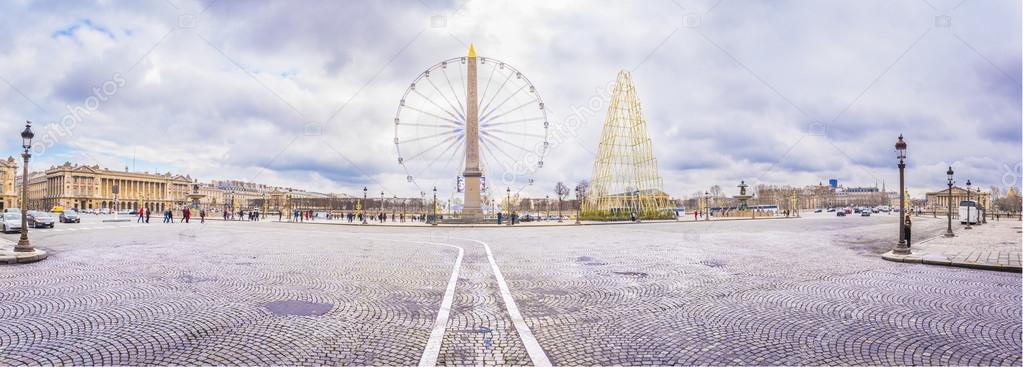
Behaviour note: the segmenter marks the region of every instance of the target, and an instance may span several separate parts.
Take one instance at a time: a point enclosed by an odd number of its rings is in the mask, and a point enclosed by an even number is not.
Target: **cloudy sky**
[[[481,55],[502,59],[526,74],[543,96],[552,128],[551,148],[529,194],[543,196],[559,181],[574,183],[590,177],[611,84],[620,69],[632,71],[667,192],[682,197],[717,183],[729,190],[742,179],[749,183],[808,185],[836,178],[850,186],[897,185],[893,145],[901,132],[909,143],[908,183],[914,197],[943,185],[946,166],[953,165],[960,178],[985,186],[1021,183],[1021,6],[1018,0],[788,1],[691,0],[628,2],[530,1],[299,1],[275,2],[183,0],[69,2],[16,1],[0,4],[0,137],[0,147],[13,156],[20,149],[17,133],[31,119],[37,132],[36,168],[69,161],[121,169],[134,163],[135,170],[188,173],[202,181],[227,178],[354,194],[366,184],[372,191],[414,196],[419,190],[407,182],[394,150],[392,121],[401,95],[420,72],[444,59],[463,55],[471,42]],[[439,184],[443,196],[453,189],[453,179]]]

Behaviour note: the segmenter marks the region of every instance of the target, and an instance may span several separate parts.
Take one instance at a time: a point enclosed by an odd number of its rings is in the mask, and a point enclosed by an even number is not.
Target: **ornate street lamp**
[[[383,190],[382,190],[380,194],[381,194],[380,211],[382,214],[384,211],[384,205],[385,197],[384,199],[385,194]]]
[[[709,192],[705,190],[704,199],[704,212],[705,220],[709,222],[709,211],[710,213],[709,206]]]
[[[971,223],[971,219],[970,215],[971,211],[970,207],[968,206],[966,212],[967,210],[966,222],[966,226],[964,229],[968,230],[972,229]],[[971,201],[971,182],[969,179],[966,184],[967,198],[967,202]]]
[[[955,235],[952,229],[952,212],[953,208],[952,201],[952,190],[954,182],[954,171],[950,165],[946,173],[947,175],[948,194],[947,197],[948,204],[947,219],[948,223],[947,230],[944,237],[954,237]]]
[[[984,207],[984,208],[983,212],[980,208],[979,204],[982,202],[981,189],[982,188],[978,187],[977,190],[978,213],[978,224],[986,224],[986,213],[987,207]]]
[[[513,224],[512,221],[512,211],[511,206],[510,191],[510,187],[508,187],[506,191],[507,193],[507,200],[506,198],[508,212],[507,225],[510,226]]]
[[[905,235],[906,225],[905,221],[906,216],[905,199],[905,177],[904,173],[906,165],[905,165],[907,145],[901,133],[896,143],[895,148],[897,153],[899,173],[900,188],[899,193],[900,197],[899,226],[899,240],[893,252],[900,255],[907,255],[911,253],[906,241]]]
[[[582,190],[581,186],[577,186],[575,189],[576,193],[577,205],[577,214],[575,224],[581,224],[581,208],[583,204],[582,201]]]
[[[545,199],[546,215],[549,219],[550,213],[550,207],[549,209],[550,203],[549,194],[547,195],[545,195]],[[560,215],[559,217],[559,223],[560,221]]]
[[[362,223],[363,225],[368,224],[367,219],[366,211],[365,208],[366,208],[368,204],[367,200],[368,196],[368,189],[365,185],[364,188],[364,197],[360,210],[360,214],[362,218]]]
[[[31,144],[34,134],[31,130],[31,122],[26,120],[26,126],[21,135],[23,142],[24,151],[22,155],[24,161],[23,168],[22,196],[21,221],[21,236],[15,248],[15,252],[32,252],[35,250],[30,243],[28,236],[27,215],[27,198],[28,176],[28,163],[29,163]]]
[[[431,224],[432,226],[436,226],[438,225],[437,220],[438,220],[437,207],[437,188],[435,185],[433,188],[433,220]]]

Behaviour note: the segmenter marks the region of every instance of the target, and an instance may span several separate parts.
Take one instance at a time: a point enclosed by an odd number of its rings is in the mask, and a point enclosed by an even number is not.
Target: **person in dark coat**
[[[910,215],[906,215],[904,224],[905,238],[907,246],[908,247],[910,247],[911,241],[911,230],[912,224]]]

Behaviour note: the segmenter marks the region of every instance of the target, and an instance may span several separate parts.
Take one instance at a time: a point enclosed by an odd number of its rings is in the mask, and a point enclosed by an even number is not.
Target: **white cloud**
[[[37,158],[40,167],[70,159],[120,168],[135,156],[149,170],[186,172],[202,179],[233,178],[356,194],[364,184],[407,196],[419,191],[406,183],[393,148],[391,121],[403,89],[423,70],[441,60],[464,54],[466,41],[475,43],[480,53],[511,63],[531,79],[545,100],[552,123],[563,124],[621,69],[632,69],[667,191],[682,196],[717,183],[726,188],[739,181],[800,185],[836,178],[855,186],[898,181],[891,150],[896,136],[903,132],[910,143],[909,185],[918,191],[940,187],[948,163],[964,176],[984,185],[1001,184],[1005,169],[1021,162],[1020,3],[1016,1],[955,2],[887,2],[883,1],[799,2],[670,1],[637,3],[531,2],[408,3],[404,2],[312,3],[281,2],[262,4],[221,0],[202,12],[206,2],[26,3],[3,5],[10,21],[0,25],[0,75],[0,117],[4,119],[1,146],[14,155],[22,120],[58,121],[68,107],[82,104],[93,88],[121,72],[128,83],[92,114],[56,149]],[[559,180],[574,182],[589,177],[606,106],[601,106],[551,150],[532,193],[541,196]],[[180,28],[180,14],[197,15],[194,28]],[[936,26],[935,16],[949,15],[951,28]],[[446,27],[432,27],[433,16],[446,16]]]

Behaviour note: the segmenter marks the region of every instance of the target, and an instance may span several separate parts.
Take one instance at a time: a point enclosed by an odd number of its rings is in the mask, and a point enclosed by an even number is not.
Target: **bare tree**
[[[713,185],[709,190],[710,195],[714,197],[721,197],[723,193],[722,188],[718,185]]]
[[[558,221],[561,222],[562,212],[562,202],[564,198],[568,195],[570,191],[568,187],[564,183],[559,181],[555,187],[555,192],[558,198],[558,214],[559,216]]]

